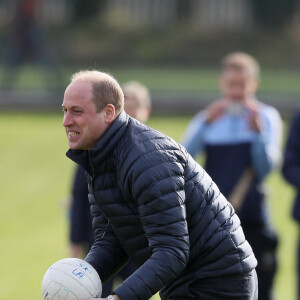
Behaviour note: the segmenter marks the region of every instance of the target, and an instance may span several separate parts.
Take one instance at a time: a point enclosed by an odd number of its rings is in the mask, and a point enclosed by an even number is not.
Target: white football
[[[100,278],[95,269],[88,263],[83,260],[76,258],[65,258],[54,263],[46,272],[42,281],[42,295],[44,300],[86,300],[90,298],[100,298],[102,291],[102,286]]]

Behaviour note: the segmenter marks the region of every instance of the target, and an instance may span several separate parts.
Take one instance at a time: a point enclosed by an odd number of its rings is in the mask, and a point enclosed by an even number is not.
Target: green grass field
[[[74,164],[64,156],[68,147],[62,124],[62,115],[52,114],[38,114],[0,113],[0,146],[1,167],[0,180],[1,184],[0,195],[1,206],[0,215],[0,232],[1,240],[0,253],[2,262],[0,276],[0,299],[6,300],[19,299],[30,300],[41,299],[40,287],[42,278],[47,268],[54,262],[69,255],[68,248],[68,220],[66,203],[63,199],[68,196]],[[293,194],[292,189],[286,184],[277,172],[269,177],[270,199],[270,205],[273,211],[272,220],[280,235],[281,242],[279,251],[280,263],[279,271],[276,280],[276,299],[295,300],[295,253],[297,229],[290,216]],[[189,120],[189,117],[153,117],[148,124],[178,140],[181,136]]]
[[[206,68],[202,66],[195,66],[194,68],[186,67],[165,67],[161,66],[155,67],[145,67],[141,68],[124,66],[124,67],[109,66],[97,64],[92,66],[78,67],[74,66],[70,67],[66,66],[60,66],[60,76],[61,86],[64,87],[68,84],[71,74],[85,68],[90,69],[97,69],[110,73],[122,83],[129,80],[138,80],[148,86],[152,92],[170,92],[191,93],[218,92],[218,81],[219,71],[215,68]],[[287,95],[300,95],[300,90],[299,79],[300,74],[300,70],[280,69],[262,69],[261,82],[259,92]],[[17,77],[15,77],[15,87],[18,89],[45,89],[45,80],[49,88],[54,87],[53,72],[50,70],[42,70],[36,67],[29,65],[25,65],[20,69]],[[3,71],[3,67],[0,66],[0,75]]]

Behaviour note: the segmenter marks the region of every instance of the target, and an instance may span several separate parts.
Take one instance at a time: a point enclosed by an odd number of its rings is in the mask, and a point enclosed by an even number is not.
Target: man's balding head
[[[85,81],[91,83],[92,89],[93,100],[96,106],[97,112],[99,112],[108,104],[113,104],[118,115],[124,108],[124,95],[122,90],[119,84],[115,78],[107,73],[95,70],[83,70],[72,75],[71,82],[78,81]]]

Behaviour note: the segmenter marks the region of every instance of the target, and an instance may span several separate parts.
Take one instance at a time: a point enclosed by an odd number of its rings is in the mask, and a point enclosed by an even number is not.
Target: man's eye
[[[82,112],[78,110],[74,110],[74,113],[78,114]]]

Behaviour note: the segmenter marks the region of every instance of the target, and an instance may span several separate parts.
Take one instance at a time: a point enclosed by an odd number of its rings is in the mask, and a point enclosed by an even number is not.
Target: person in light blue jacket
[[[281,162],[281,147],[282,123],[280,115],[276,109],[257,100],[255,96],[259,83],[260,71],[259,65],[253,57],[245,53],[235,52],[228,55],[223,59],[220,80],[221,98],[196,115],[190,123],[185,133],[182,143],[190,154],[195,157],[200,154],[205,154],[205,169],[219,187],[221,191],[234,207],[241,220],[246,237],[250,243],[258,260],[259,299],[272,299],[272,288],[276,267],[276,250],[278,241],[277,236],[270,224],[267,211],[265,187],[263,183],[266,176]]]

